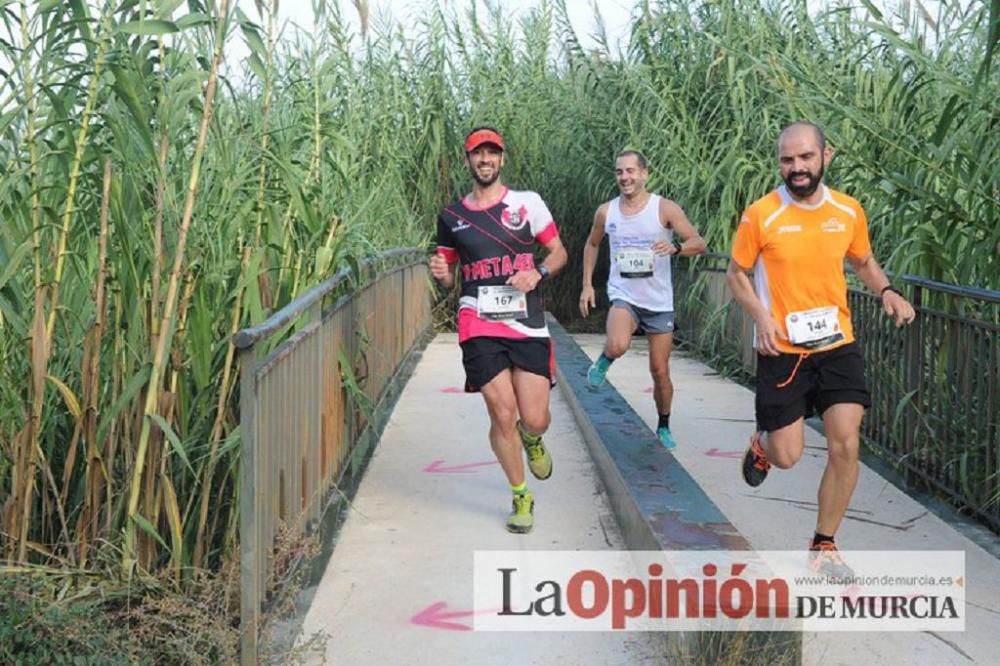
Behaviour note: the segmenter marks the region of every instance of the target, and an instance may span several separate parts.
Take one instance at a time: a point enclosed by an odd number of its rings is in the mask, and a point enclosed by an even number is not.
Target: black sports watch
[[[537,265],[536,269],[539,273],[541,277],[540,281],[546,280],[550,275],[550,271],[546,265],[542,264],[538,266]]]
[[[896,288],[890,283],[890,284],[882,288],[880,292],[880,297],[884,297],[884,294],[888,291],[894,292],[898,295],[903,296],[902,292]]]
[[[673,241],[673,246],[676,250],[676,255],[680,255],[683,250],[682,243],[678,240],[675,238]]]

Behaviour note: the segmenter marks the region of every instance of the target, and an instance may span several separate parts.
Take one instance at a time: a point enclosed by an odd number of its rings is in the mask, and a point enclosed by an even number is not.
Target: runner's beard
[[[500,173],[499,169],[493,171],[492,175],[487,178],[481,177],[477,169],[473,169],[472,174],[475,181],[482,187],[487,187],[496,182],[499,177]]]
[[[792,179],[796,176],[803,175],[803,172],[798,172],[790,173],[784,180],[787,187],[792,193],[798,197],[803,198],[809,197],[816,192],[822,180],[825,170],[825,163],[822,162],[818,173],[804,172],[809,178],[808,182],[804,185],[797,185],[793,184]]]

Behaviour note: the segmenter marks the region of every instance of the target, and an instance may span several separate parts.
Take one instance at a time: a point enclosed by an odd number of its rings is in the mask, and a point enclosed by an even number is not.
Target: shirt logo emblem
[[[824,232],[837,233],[846,231],[846,224],[836,218],[831,217],[821,225],[821,228]]]
[[[522,205],[516,212],[506,207],[501,214],[501,221],[506,227],[512,230],[518,230],[524,226],[528,221],[526,208]]]
[[[778,233],[781,234],[788,233],[801,232],[802,230],[801,225],[786,225],[778,228]]]

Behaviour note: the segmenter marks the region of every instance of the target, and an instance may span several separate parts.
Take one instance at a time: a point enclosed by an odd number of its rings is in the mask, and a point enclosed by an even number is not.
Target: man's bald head
[[[793,136],[798,137],[811,134],[814,140],[819,153],[821,153],[825,150],[826,144],[825,134],[819,126],[809,121],[797,121],[784,126],[779,135],[777,142],[777,148],[779,155],[781,151],[781,145],[784,140]]]
[[[782,129],[777,142],[777,159],[780,172],[789,193],[800,200],[815,203],[814,199],[821,194],[819,190],[828,160],[832,157],[832,149],[826,145],[824,134],[818,126],[808,121],[800,121],[788,125]]]

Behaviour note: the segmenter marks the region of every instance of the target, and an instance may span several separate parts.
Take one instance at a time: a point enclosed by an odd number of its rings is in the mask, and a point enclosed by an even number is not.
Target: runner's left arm
[[[561,241],[557,227],[552,215],[545,203],[537,193],[533,193],[527,204],[528,208],[528,218],[535,241],[547,249],[548,253],[542,264],[550,276],[553,276],[565,266],[568,260],[567,252]],[[515,287],[526,294],[536,288],[543,278],[542,273],[535,269],[518,271],[507,280],[507,284]]]
[[[900,327],[913,321],[915,314],[913,307],[900,293],[891,288],[891,283],[874,257],[869,237],[866,214],[860,204],[853,200],[848,201],[855,211],[855,222],[852,239],[845,256],[853,267],[858,277],[869,289],[880,297],[885,312],[895,320],[896,326]]]
[[[886,313],[895,320],[896,326],[900,327],[913,321],[915,317],[914,307],[902,295],[891,288],[891,283],[872,253],[862,258],[857,258],[848,254],[847,258],[853,267],[858,278],[874,293],[880,295],[883,307]]]
[[[557,233],[547,240],[543,245],[548,253],[542,264],[547,269],[550,276],[554,275],[564,267],[568,260],[568,254]],[[519,271],[507,280],[507,284],[514,286],[521,291],[526,293],[536,288],[542,279],[542,274],[536,269],[525,271]]]
[[[534,204],[535,208],[532,217],[532,231],[536,241],[546,249],[548,253],[542,264],[547,269],[550,276],[554,276],[567,264],[568,254],[561,240],[557,226],[550,211],[540,196],[536,194]],[[543,223],[538,227],[533,226],[538,222]]]
[[[659,255],[675,255],[690,256],[702,254],[707,250],[707,244],[689,220],[681,207],[673,201],[662,197],[659,206],[659,215],[661,223],[664,227],[672,229],[679,237],[681,241],[679,250],[672,244],[665,241],[655,241],[652,250]]]
[[[554,275],[564,268],[568,261],[568,254],[561,240],[561,236],[555,235],[542,246],[549,252],[542,264],[548,269],[550,275]]]

